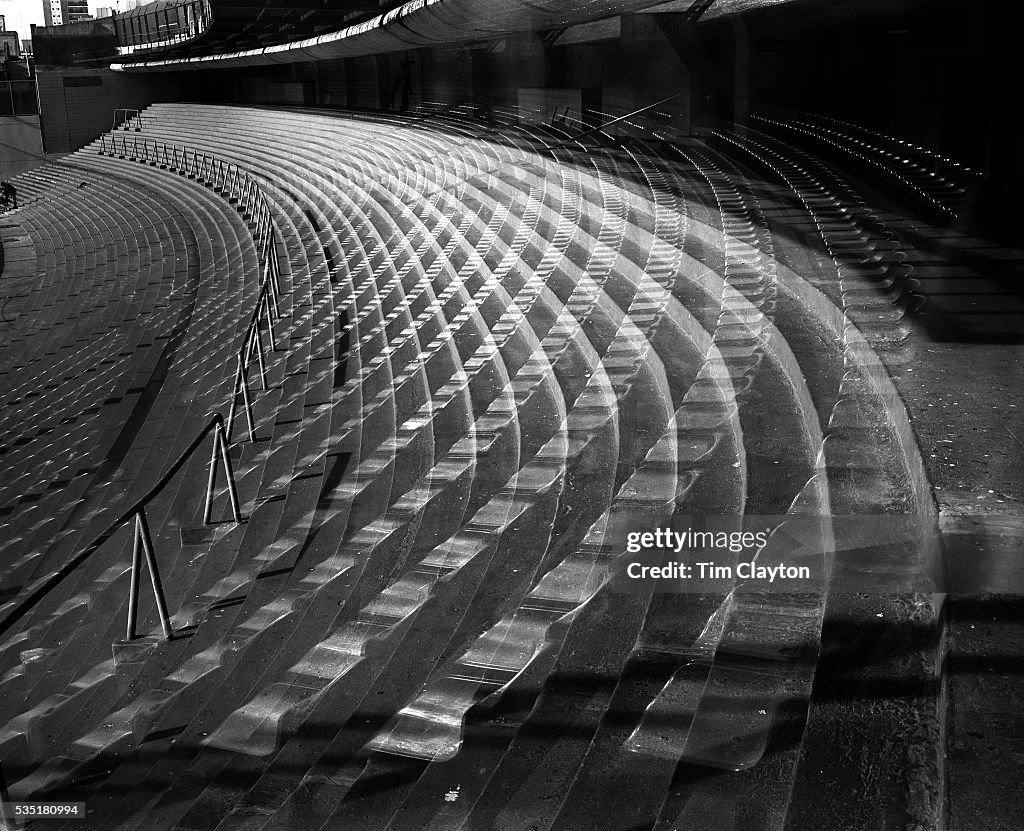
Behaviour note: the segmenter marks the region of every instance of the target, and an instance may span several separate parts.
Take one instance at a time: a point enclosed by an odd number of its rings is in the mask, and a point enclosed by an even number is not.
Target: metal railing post
[[[165,640],[170,640],[173,635],[170,623],[170,619],[159,575],[157,563],[144,507],[137,513],[137,521],[142,540],[143,552],[146,558],[153,590]]]
[[[252,412],[252,405],[248,382],[248,372],[245,363],[240,360],[241,377],[242,387],[241,391],[245,410],[250,441],[255,441],[255,437],[254,424]]]
[[[227,439],[230,444],[235,415],[237,407],[237,396],[241,393],[245,409],[250,441],[255,441],[254,427],[248,387],[248,379],[243,358],[244,348],[237,357],[236,383],[233,391],[227,427]]]
[[[269,287],[265,285],[265,289],[262,303],[264,312],[267,320],[268,333],[271,347],[270,352],[276,351],[276,335],[271,307]]]
[[[128,617],[126,635],[126,640],[133,640],[137,635],[136,629],[139,593],[139,588],[142,556],[146,559],[161,625],[165,639],[170,640],[173,634],[170,624],[169,616],[156,561],[152,540],[145,514],[145,509],[141,508],[135,515],[135,528],[130,579]]]
[[[219,416],[215,422],[206,500],[203,523],[209,525],[211,521],[216,482],[216,471],[218,460],[223,466],[234,522],[241,523],[240,507],[232,468],[225,438],[223,423]]]
[[[223,421],[218,418],[215,431],[223,465],[224,465],[229,497],[235,522],[239,524],[242,520],[238,495],[225,432]]]
[[[271,274],[272,270],[269,256],[264,263],[263,274],[263,285],[269,288],[273,304],[268,306],[268,311],[272,311],[274,318],[280,320],[279,298],[277,288]],[[275,338],[275,347],[276,345],[276,336]]]
[[[265,216],[262,210],[259,210],[258,217],[256,222],[257,230],[257,238],[258,248],[262,249],[265,243]]]
[[[265,390],[269,389],[266,368],[264,360],[264,346],[262,334],[259,324],[259,317],[257,316],[253,319],[253,324],[250,336],[250,343],[255,346],[258,364],[260,372],[262,387]],[[249,356],[251,358],[252,351],[250,349]]]
[[[216,481],[216,471],[218,456],[218,441],[215,434],[213,442],[208,475],[207,489],[203,519],[203,524],[208,525],[211,521],[214,496]]]
[[[231,437],[233,430],[234,419],[237,406],[237,397],[240,391],[241,379],[241,375],[239,371],[240,367],[236,367],[235,379],[232,391],[231,400],[229,408],[227,426],[227,435],[229,443],[231,442]]]
[[[276,234],[272,231],[271,238],[271,244],[269,252],[269,258],[271,266],[271,272],[275,289],[278,294],[280,294],[280,284],[279,280],[280,270],[280,264],[276,241]]]
[[[140,528],[137,517],[134,525],[133,546],[130,575],[128,613],[126,635],[126,640],[133,640],[136,636],[136,624],[139,588],[139,581],[141,561],[141,543]]]

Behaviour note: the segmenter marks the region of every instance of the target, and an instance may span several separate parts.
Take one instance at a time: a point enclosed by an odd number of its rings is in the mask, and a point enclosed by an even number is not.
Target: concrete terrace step
[[[609,794],[617,791],[641,824],[668,826],[687,814],[725,817],[753,809],[743,782],[713,769],[773,766],[780,788],[764,810],[784,816],[790,792],[804,781],[800,739],[782,749],[767,737],[790,726],[789,694],[806,708],[828,586],[818,583],[803,601],[765,596],[743,587],[698,596],[616,591],[629,537],[686,514],[740,515],[770,504],[797,517],[836,509],[875,512],[887,486],[914,506],[920,489],[905,420],[852,317],[882,330],[913,288],[895,242],[871,211],[801,158],[789,180],[839,270],[802,274],[778,264],[774,189],[744,177],[740,167],[714,149],[683,143],[668,157],[639,143],[558,146],[565,134],[499,122],[483,127],[456,110],[433,116],[375,116],[192,105],[157,105],[147,111],[147,137],[198,147],[246,167],[265,187],[293,265],[307,269],[308,288],[293,295],[286,336],[293,348],[268,366],[272,389],[257,406],[257,444],[235,448],[249,524],[218,536],[193,565],[175,563],[177,625],[192,636],[147,650],[119,671],[98,646],[49,680],[29,667],[56,659],[24,650],[24,701],[2,735],[18,765],[14,797],[86,798],[93,822],[121,828],[404,827],[612,827]],[[99,609],[120,609],[109,587],[123,579],[116,560],[85,576],[52,634],[71,631],[83,591]],[[195,500],[182,489],[161,508],[176,533]],[[703,771],[697,784],[673,779],[680,759]],[[789,150],[772,146],[771,164],[784,173]],[[757,555],[765,564],[786,553],[773,541]],[[441,804],[437,794],[459,781],[459,800]],[[102,643],[115,629],[98,625],[88,631]]]
[[[219,317],[219,316],[218,315],[218,317]]]
[[[213,310],[214,314],[213,319],[216,319],[217,315],[216,316],[216,311],[215,309]],[[206,353],[209,354],[215,355],[217,353],[213,352],[211,353]]]
[[[223,313],[218,313],[215,318],[221,326],[221,331],[228,334],[231,330],[223,328]],[[206,224],[213,228],[216,228],[223,224],[227,227],[231,227],[230,223],[223,223],[215,222],[211,223],[207,222]],[[52,684],[57,682],[59,685],[59,681],[55,681],[53,676],[51,675],[47,676],[47,680]],[[227,258],[225,258],[224,262],[219,265],[227,265]],[[209,339],[207,339],[206,347],[210,347]],[[235,255],[231,254],[231,258],[233,259]],[[82,604],[72,604],[73,606]],[[211,354],[216,355],[215,351]],[[100,581],[104,583],[109,581]],[[251,247],[251,242],[248,243]],[[184,423],[187,425],[187,421]]]

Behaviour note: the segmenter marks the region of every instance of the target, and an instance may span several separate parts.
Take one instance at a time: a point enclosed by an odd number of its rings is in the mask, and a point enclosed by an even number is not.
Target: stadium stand
[[[51,805],[48,827],[114,829],[780,829],[946,828],[951,720],[943,552],[951,511],[918,419],[934,386],[908,392],[936,333],[1018,343],[1024,304],[999,281],[1021,276],[1021,251],[977,238],[959,223],[984,183],[982,173],[916,141],[808,108],[766,107],[723,119],[707,76],[685,94],[632,76],[595,108],[592,89],[566,105],[555,88],[479,96],[481,66],[534,26],[541,54],[576,26],[617,16],[623,49],[689,52],[707,19],[733,14],[735,3],[684,2],[319,4],[157,2],[121,18],[119,71],[137,80],[186,68],[225,82],[204,101],[117,102],[112,128],[74,152],[13,178],[20,206],[0,216],[0,804]],[[377,104],[396,97],[386,55],[425,47],[446,86],[444,50],[467,39],[480,44],[463,78],[432,100],[427,84],[393,110],[351,106],[369,87]],[[298,62],[345,73],[345,108],[259,105],[235,92],[307,83]],[[648,541],[654,530],[755,538],[736,547]],[[973,319],[950,314],[965,281],[994,305]],[[636,579],[635,569],[684,564],[716,571]],[[746,18],[726,18],[707,44],[729,26],[740,43]]]
[[[827,514],[904,513],[925,527],[932,521],[925,476],[899,398],[849,314],[863,312],[871,341],[892,340],[901,306],[865,304],[855,290],[866,279],[895,285],[897,254],[859,230],[868,219],[829,216],[840,183],[794,178],[841,269],[865,266],[860,283],[815,286],[778,261],[758,195],[730,155],[741,147],[785,172],[776,146],[722,137],[722,147],[681,142],[674,158],[645,145],[584,144],[551,128],[481,127],[456,111],[414,117],[350,115],[219,106],[157,105],[143,112],[141,132],[117,130],[62,163],[24,178],[23,225],[38,237],[37,257],[52,255],[56,314],[98,306],[97,326],[150,310],[165,292],[186,306],[148,314],[144,346],[170,339],[179,355],[139,429],[154,442],[135,452],[169,457],[196,432],[196,416],[231,398],[232,371],[260,270],[242,218],[199,182],[210,158],[246,172],[266,196],[288,263],[280,351],[270,354],[267,392],[257,401],[253,441],[233,448],[245,523],[194,538],[203,472],[197,462],[150,512],[162,565],[175,638],[162,648],[149,604],[147,646],[103,658],[124,614],[127,540],[47,597],[6,640],[4,685],[23,703],[3,729],[4,765],[14,800],[61,792],[86,800],[99,827],[121,816],[148,827],[252,824],[258,818],[385,828],[402,806],[425,806],[446,772],[459,771],[461,819],[524,815],[515,787],[532,791],[543,776],[576,779],[563,802],[543,806],[545,821],[583,825],[597,820],[600,793],[641,757],[647,786],[630,795],[630,811],[655,812],[680,760],[738,772],[756,767],[795,696],[807,703],[829,584],[822,569],[836,541]],[[707,595],[616,592],[628,535],[671,520],[673,512],[733,515],[742,511],[816,517],[809,557],[821,577],[797,597],[769,597],[740,585]],[[121,461],[101,500],[88,488],[78,509],[12,512],[9,526],[26,529],[11,551],[25,563],[7,578],[12,596],[81,543],[135,483]],[[137,386],[161,359],[91,335],[80,366],[46,363],[11,394],[27,398],[58,371],[69,376],[47,392],[101,418],[116,387],[99,387],[84,371],[112,354],[142,363],[112,366],[111,378]],[[89,257],[128,217],[110,217],[108,189],[165,202],[130,203],[130,216],[151,217],[155,233],[138,246],[138,276],[174,261],[180,280],[152,279],[152,291],[111,279]],[[620,682],[581,700],[570,679],[597,666]],[[68,224],[63,245],[31,223],[42,207]],[[560,712],[580,734],[541,737],[533,727]],[[818,330],[834,361],[813,359],[798,332]],[[45,464],[15,487],[33,492],[62,473]],[[94,462],[76,452],[75,463],[106,474],[113,464],[97,437]],[[365,785],[382,775],[406,783],[367,803]],[[600,717],[622,706],[642,717],[631,732]],[[766,488],[765,471],[785,456],[787,484]],[[785,544],[768,542],[758,562],[783,558]],[[793,783],[800,767],[791,751],[782,776]],[[47,532],[59,543],[44,556],[36,546]],[[343,776],[327,773],[335,758],[346,758]],[[770,397],[778,414],[759,413]]]

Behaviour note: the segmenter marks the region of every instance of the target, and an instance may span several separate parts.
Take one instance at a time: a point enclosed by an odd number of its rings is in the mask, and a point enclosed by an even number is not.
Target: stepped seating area
[[[805,113],[793,114],[788,113],[778,116],[754,115],[756,125],[793,137],[803,138],[818,146],[855,159],[876,172],[899,183],[907,192],[935,211],[955,218],[971,186],[980,182],[981,172],[921,146],[853,124],[828,117]]]
[[[128,499],[161,475],[161,460],[189,441],[206,412],[219,405],[230,378],[228,360],[244,320],[237,305],[252,290],[241,277],[256,262],[251,240],[235,212],[195,183],[151,181],[138,170],[107,171],[83,158],[73,164],[45,167],[19,180],[27,205],[12,216],[35,245],[37,280],[22,279],[23,290],[6,311],[10,324],[5,327],[4,406],[4,600],[18,595],[32,579],[63,560],[102,528]]]
[[[906,580],[911,593],[924,555],[911,541],[933,521],[926,478],[906,415],[876,352],[898,352],[917,288],[898,239],[843,180],[768,130],[698,142],[616,144],[501,118],[483,126],[456,108],[398,117],[161,103],[146,110],[139,141],[186,147],[240,166],[260,185],[276,225],[283,297],[264,390],[254,383],[254,442],[236,428],[231,450],[245,523],[200,524],[206,460],[197,458],[149,509],[176,638],[162,643],[151,603],[143,602],[146,638],[110,651],[122,628],[131,535],[114,540],[0,638],[0,758],[13,799],[85,801],[94,828],[623,828],[724,827],[755,809],[782,824],[793,792],[811,788],[807,743],[824,743],[836,716],[811,695],[830,614],[860,620],[900,612],[900,598],[850,588]],[[9,216],[34,243],[37,279],[10,287],[3,372],[3,587],[8,610],[160,475],[214,409],[226,413],[261,269],[246,221],[224,195],[138,154],[128,145],[98,143],[15,181],[26,205]],[[658,591],[650,580],[624,588],[628,538],[687,517],[780,517],[756,563],[809,566],[814,577],[789,594],[738,581],[699,591]],[[915,531],[898,540],[854,539],[829,516],[902,516]],[[927,724],[935,703],[924,698],[902,709]],[[891,728],[892,713],[878,706],[876,727]],[[915,747],[922,769],[939,749]],[[927,626],[937,612],[926,605],[914,609]]]

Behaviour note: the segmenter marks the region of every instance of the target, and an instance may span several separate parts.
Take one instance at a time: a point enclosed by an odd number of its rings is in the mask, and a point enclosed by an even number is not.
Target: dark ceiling
[[[161,59],[189,57],[265,47],[313,37],[362,22],[402,4],[402,0],[379,3],[375,0],[210,0],[213,11],[213,22],[205,34],[193,40],[172,47],[137,51],[121,59],[127,63],[136,60],[148,60],[158,55]]]

